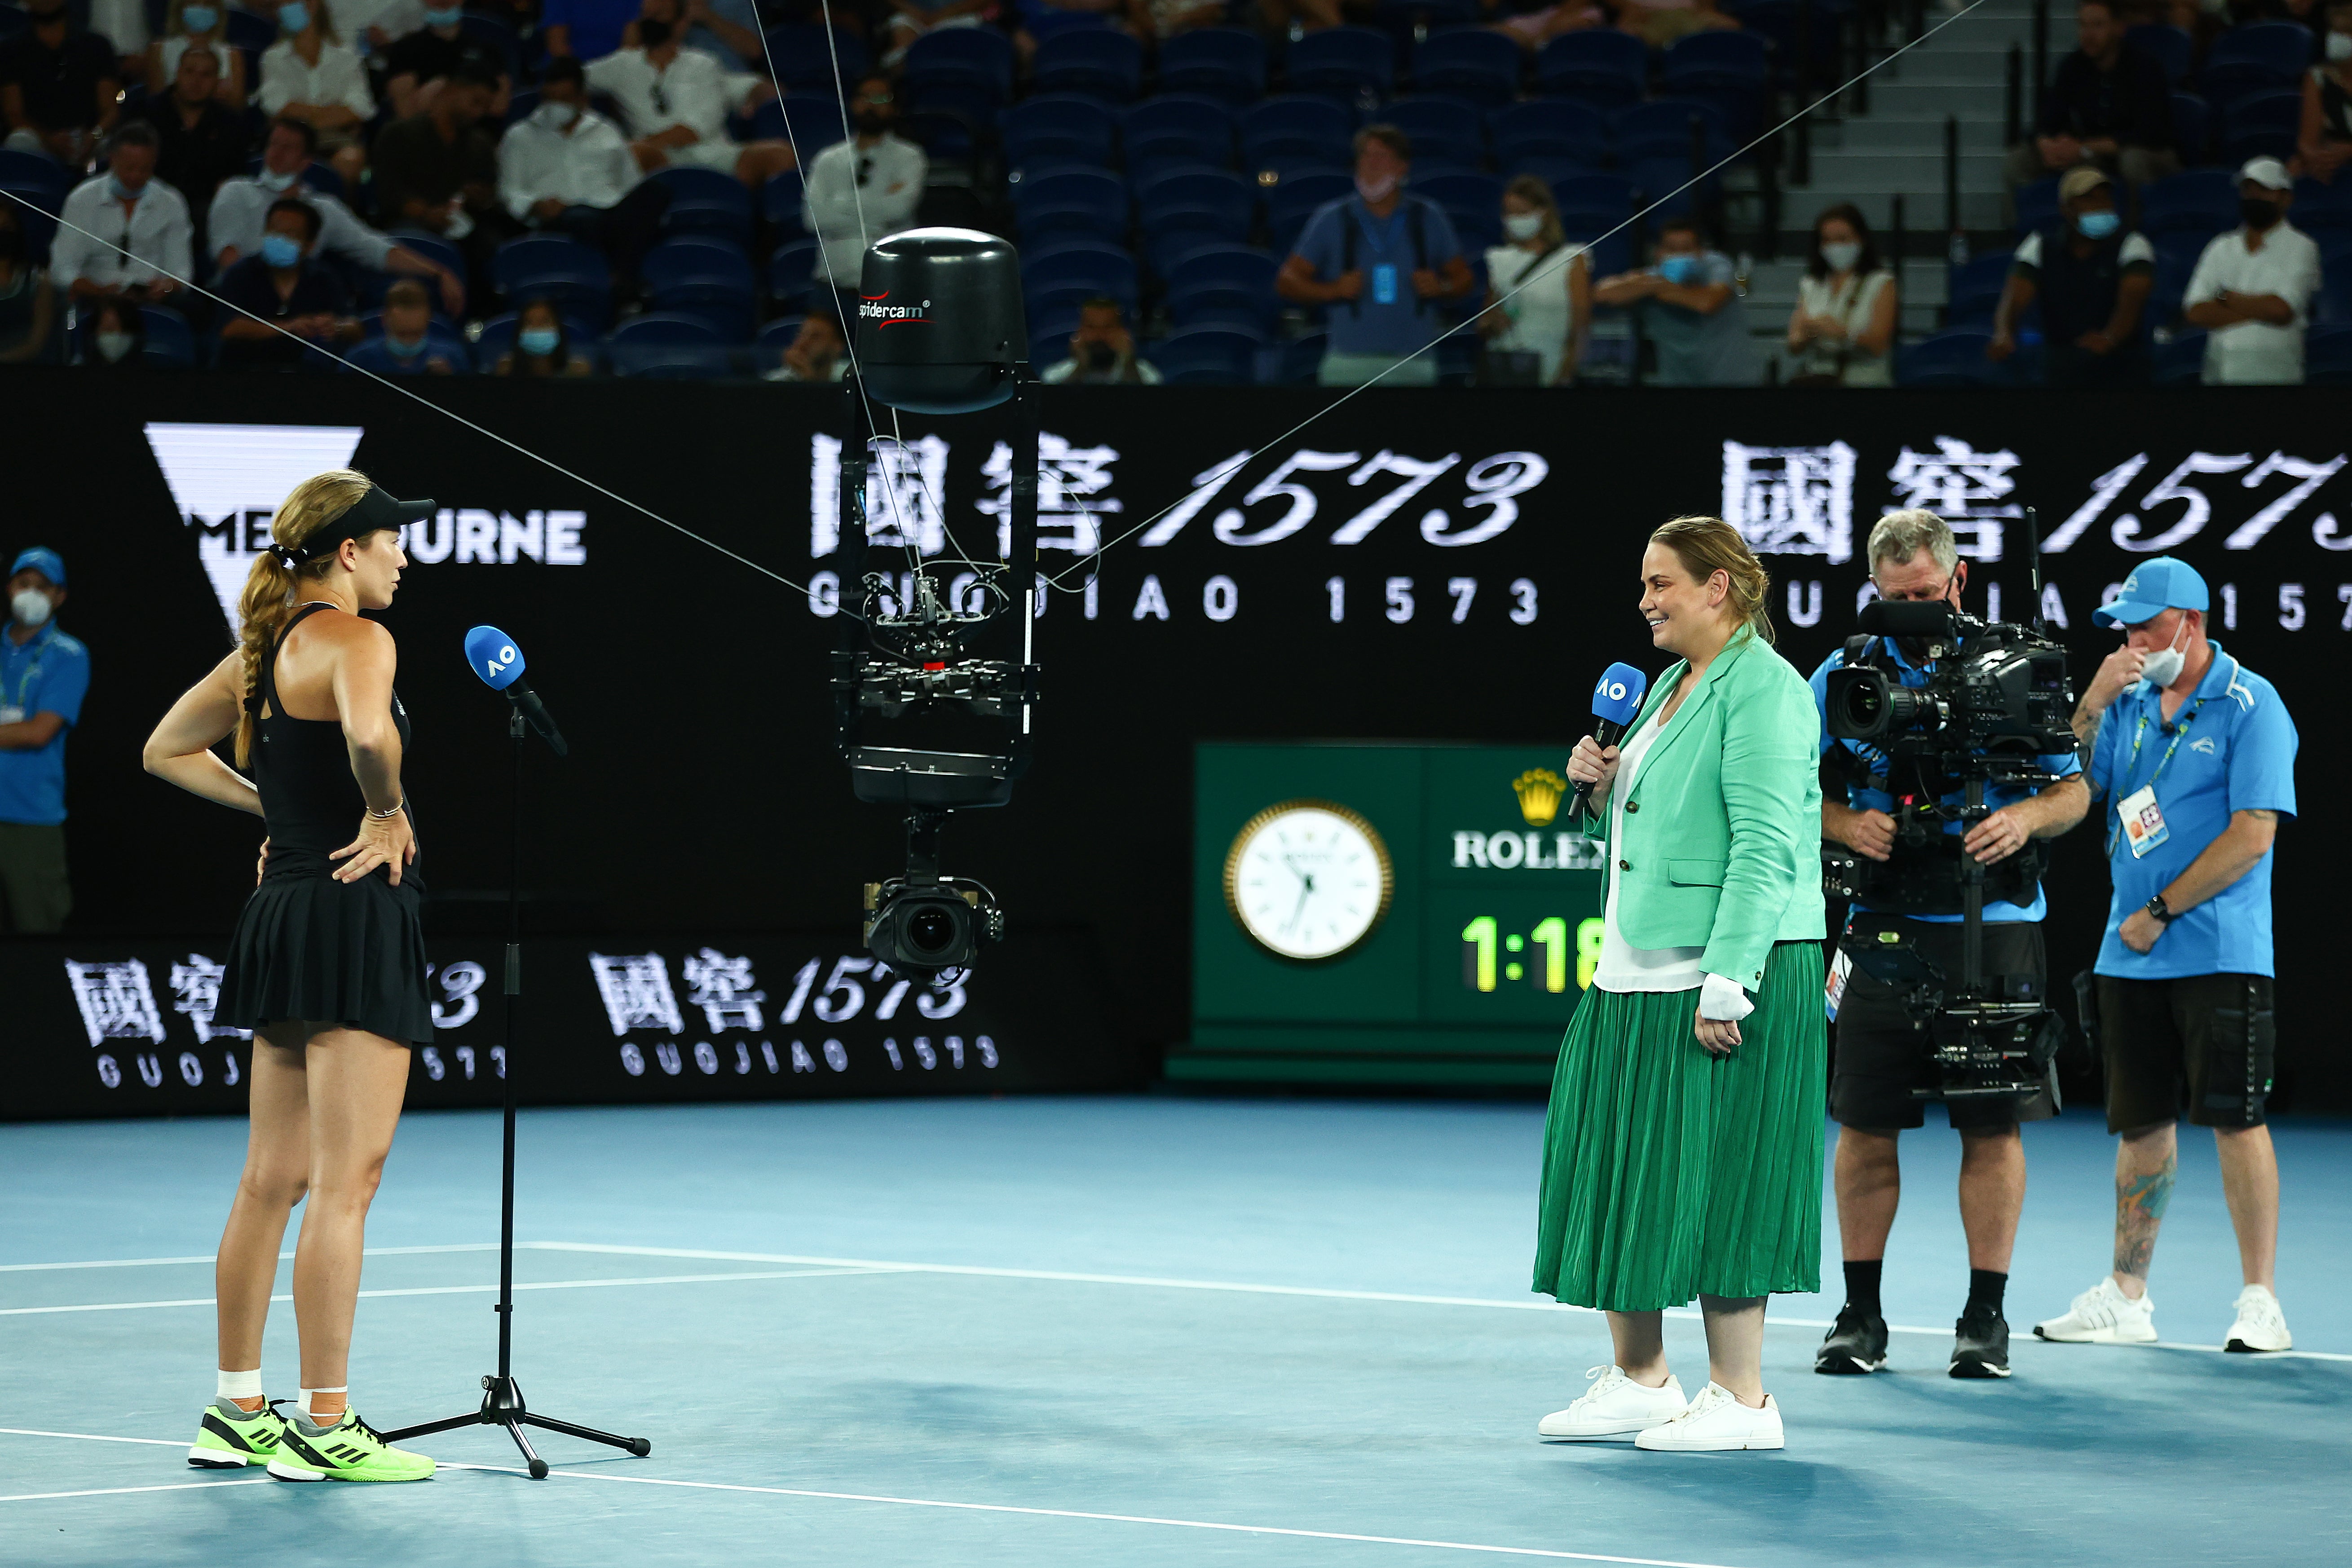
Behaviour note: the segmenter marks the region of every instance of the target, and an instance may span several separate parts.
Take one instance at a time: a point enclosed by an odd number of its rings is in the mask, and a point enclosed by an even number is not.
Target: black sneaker
[[[1851,1305],[1842,1307],[1834,1324],[1817,1352],[1815,1370],[1817,1373],[1846,1375],[1871,1373],[1884,1367],[1887,1362],[1888,1331],[1884,1317],[1864,1314]]]
[[[1949,1363],[1949,1375],[1955,1378],[2008,1378],[2011,1373],[2009,1362],[2009,1328],[1999,1310],[1989,1308],[1975,1308],[1964,1312],[1956,1324],[1956,1342]]]

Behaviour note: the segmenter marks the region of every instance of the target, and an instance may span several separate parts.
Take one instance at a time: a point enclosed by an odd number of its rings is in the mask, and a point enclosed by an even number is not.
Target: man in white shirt
[[[2301,384],[2305,379],[2305,338],[2308,304],[2321,281],[2321,261],[2315,242],[2284,221],[2294,184],[2284,166],[2274,158],[2256,157],[2240,170],[2242,226],[2212,238],[2202,253],[2184,296],[2186,320],[2209,332],[2202,377],[2207,384]]]
[[[51,252],[50,280],[84,310],[107,298],[130,298],[142,303],[180,309],[178,280],[193,273],[193,219],[183,195],[152,176],[160,142],[151,123],[135,120],[116,130],[108,142],[109,173],[83,181],[67,195]]]
[[[726,119],[734,109],[747,112],[775,92],[765,78],[729,72],[712,56],[683,47],[683,0],[645,0],[635,26],[638,42],[586,66],[588,87],[610,95],[619,108],[637,167],[646,174],[672,164],[693,165],[732,173],[753,189],[793,165],[791,148],[782,141],[735,143],[726,134]]]
[[[500,198],[511,215],[527,226],[566,235],[604,250],[625,279],[655,238],[671,193],[660,183],[643,179],[628,142],[615,124],[588,108],[584,69],[576,58],[562,55],[550,59],[541,84],[541,101],[532,114],[507,128],[499,148]]]
[[[449,268],[397,243],[364,224],[340,199],[310,188],[300,177],[317,147],[317,131],[303,121],[282,119],[273,121],[263,149],[260,172],[222,182],[207,215],[206,234],[218,274],[260,249],[269,207],[282,198],[303,200],[319,213],[321,224],[316,252],[340,257],[359,267],[433,280],[452,320],[462,318],[466,294],[463,280]]]
[[[427,25],[420,0],[324,0],[327,14],[338,35],[365,58]]]
[[[822,247],[815,279],[835,289],[846,300],[845,319],[854,320],[854,303],[866,248],[872,243],[913,225],[927,179],[927,157],[920,148],[891,133],[898,116],[890,79],[877,74],[863,81],[850,102],[855,133],[853,140],[827,146],[812,159],[804,178],[803,222]]]

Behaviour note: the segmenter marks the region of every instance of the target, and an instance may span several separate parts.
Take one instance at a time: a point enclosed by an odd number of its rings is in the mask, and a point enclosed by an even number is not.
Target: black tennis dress
[[[225,966],[217,1017],[240,1028],[258,1028],[281,1020],[309,1020],[353,1027],[411,1045],[431,1043],[433,1032],[420,912],[425,892],[417,862],[406,865],[395,889],[384,866],[351,884],[334,880],[331,853],[351,842],[368,807],[352,769],[341,722],[294,719],[281,711],[274,684],[274,663],[288,632],[324,605],[302,606],[288,623],[261,665],[256,695],[257,741],[250,760],[269,838],[266,874],[241,911]],[[404,752],[411,729],[396,693],[391,708]]]

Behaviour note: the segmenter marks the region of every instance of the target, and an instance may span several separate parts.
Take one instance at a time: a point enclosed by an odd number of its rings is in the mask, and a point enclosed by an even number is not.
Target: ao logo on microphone
[[[493,651],[486,650],[481,657],[481,664],[478,673],[495,689],[502,688],[513,673],[519,673],[520,657],[518,650],[510,644],[505,644]]]
[[[1626,700],[1629,691],[1628,684],[1622,679],[1612,679],[1612,673],[1605,673],[1597,684],[1593,694],[1596,704],[1603,702],[1621,704]]]

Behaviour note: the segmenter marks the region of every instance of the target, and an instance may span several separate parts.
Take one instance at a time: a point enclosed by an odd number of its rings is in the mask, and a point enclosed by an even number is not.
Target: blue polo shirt
[[[2169,726],[2162,722],[2161,690],[2142,680],[2128,689],[2106,711],[2093,753],[2090,785],[2106,802],[2103,818],[2115,894],[2095,973],[2119,978],[2166,979],[2217,973],[2273,974],[2271,853],[2221,894],[2179,915],[2147,954],[2134,953],[2119,938],[2122,921],[2178,878],[2229,826],[2232,812],[2263,808],[2291,816],[2295,811],[2293,769],[2299,736],[2273,684],[2246,670],[2212,641],[2212,664]],[[2152,782],[2168,833],[2164,842],[2137,859],[2123,836],[2116,804]]]
[[[89,659],[84,644],[59,630],[52,619],[24,644],[16,642],[13,625],[0,629],[0,712],[27,718],[43,711],[58,713],[66,722],[47,744],[36,750],[0,749],[0,822],[50,826],[64,822],[65,749],[68,733],[78,721],[89,679]]]
[[[1826,683],[1830,672],[1845,665],[1843,648],[1831,655],[1813,673],[1810,680],[1821,718],[1820,753],[1826,756],[1833,747],[1871,757],[1875,764],[1884,764],[1874,748],[1832,738],[1826,728]],[[1987,902],[1982,915],[1987,923],[2041,921],[2046,914],[2046,889],[2038,883],[2034,900],[2025,907],[2005,900]],[[1842,803],[1855,810],[1876,810],[1892,815],[1896,807],[1894,797],[1885,790],[1848,785],[1825,785],[1825,790],[1843,790]],[[1924,688],[1934,670],[1933,661],[1916,667],[1905,656],[1898,642],[1874,637],[1892,657],[1900,683],[1906,688]],[[1985,793],[1988,807],[1998,809],[2034,796],[2036,791],[2019,784],[1989,784]],[[2081,771],[2078,757],[2072,752],[2038,757],[2038,762],[2053,780],[2077,776]],[[1958,923],[1964,917],[1955,914],[1907,917],[1936,923]],[[1966,801],[1964,791],[1944,795],[1940,804],[1957,810]],[[1947,833],[1963,835],[1964,826],[1956,819],[1946,824]],[[1854,913],[1873,912],[1858,902],[1852,907]],[[1866,658],[1875,650],[1867,645],[1863,651]]]
[[[1360,299],[1353,302],[1335,300],[1325,307],[1329,353],[1400,356],[1413,353],[1447,330],[1439,300],[1421,301],[1411,283],[1416,263],[1412,212],[1419,211],[1422,238],[1418,263],[1436,272],[1461,252],[1458,240],[1443,208],[1407,191],[1386,220],[1373,218],[1359,195],[1350,195],[1318,208],[1301,232],[1294,252],[1312,263],[1319,281],[1333,282],[1345,273],[1344,233],[1349,226],[1356,231],[1354,266],[1365,275]]]

